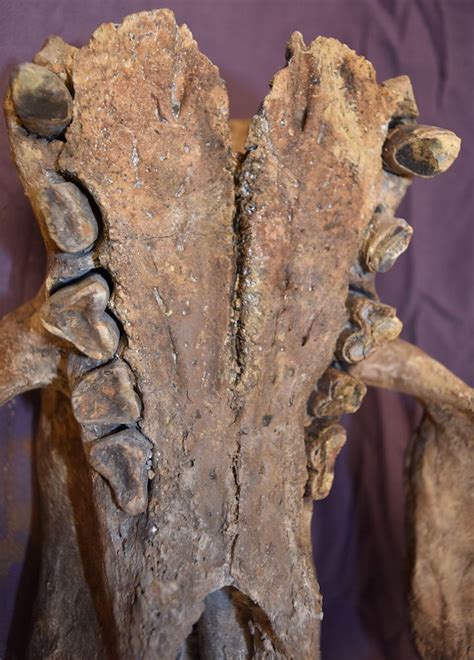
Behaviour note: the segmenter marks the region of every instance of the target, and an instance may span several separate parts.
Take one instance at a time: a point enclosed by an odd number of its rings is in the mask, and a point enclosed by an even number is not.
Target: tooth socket
[[[451,131],[435,127],[411,124],[401,124],[389,132],[388,136],[383,148],[382,156],[384,165],[387,170],[401,176],[411,176],[415,175],[424,178],[429,178],[446,171],[452,164],[457,157],[460,149],[460,139]]]
[[[364,384],[349,374],[335,368],[330,367],[325,373],[318,383],[317,387],[317,391],[312,394],[309,401],[309,413],[318,418],[335,417],[343,414],[356,412],[359,408],[366,393],[366,388]]]
[[[371,354],[378,347],[396,339],[400,334],[402,327],[402,323],[396,316],[396,310],[389,306],[360,296],[350,295],[347,302],[351,326],[341,333],[338,341],[337,352],[338,358],[349,364],[360,362]]]
[[[407,248],[410,242],[413,232],[412,228],[405,220],[384,215],[385,214],[375,214],[369,229],[369,233],[362,250],[362,260],[364,268],[371,272],[387,272],[394,264],[397,259]]]
[[[134,389],[134,379],[131,370],[123,361],[117,359],[112,362],[86,373],[74,388],[71,397],[72,407],[77,421],[85,426],[89,424],[96,425],[105,424],[109,425],[132,424],[140,418],[141,408],[140,401]]]
[[[113,492],[116,503],[124,511],[133,516],[146,511],[148,497],[147,493],[148,475],[147,461],[151,456],[152,445],[137,429],[127,429],[87,444],[86,449],[91,467],[107,480]]]
[[[19,66],[13,73],[10,84],[13,105],[22,125],[29,131],[39,136],[49,138],[58,137],[71,121],[73,104],[71,94],[60,77],[46,68],[32,63],[27,63]]]
[[[312,497],[312,499],[317,500],[325,498],[329,493],[333,482],[335,462],[338,455],[346,440],[346,431],[340,424],[332,424],[331,425],[323,427],[314,435],[308,435],[306,439],[306,446],[308,461],[308,468],[309,476],[306,489],[307,495]]]
[[[69,182],[65,182],[50,185],[38,194],[38,200],[41,213],[49,235],[60,250],[69,253],[76,253],[89,249],[98,238],[98,224],[86,195],[74,184]]]
[[[402,75],[382,82],[382,88],[388,93],[390,106],[392,110],[393,119],[403,121],[409,120],[413,121],[418,117],[419,113],[414,94],[411,82],[408,76]]]
[[[105,311],[110,295],[109,288],[105,279],[97,273],[75,284],[68,285],[51,295],[42,307],[40,316],[42,324],[49,332],[71,343],[80,351],[89,357],[98,360],[110,359],[115,353],[119,342],[119,330],[116,323]]]

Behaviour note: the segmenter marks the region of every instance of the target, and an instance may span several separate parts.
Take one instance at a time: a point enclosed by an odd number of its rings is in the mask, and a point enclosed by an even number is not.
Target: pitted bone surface
[[[127,19],[121,27],[102,26],[88,45],[76,53],[74,64],[75,114],[59,166],[88,189],[102,210],[108,241],[99,248],[100,264],[111,272],[115,287],[112,305],[126,332],[128,343],[124,356],[133,370],[144,403],[142,429],[161,455],[149,496],[159,504],[154,522],[160,531],[160,559],[170,572],[179,553],[174,551],[195,536],[185,521],[170,536],[164,533],[170,519],[185,520],[190,506],[184,483],[208,484],[210,471],[216,475],[208,498],[200,497],[195,508],[201,539],[215,539],[206,553],[207,579],[219,584],[222,565],[249,596],[256,572],[271,535],[273,551],[268,567],[285,578],[276,582],[278,592],[259,596],[259,604],[274,621],[276,649],[301,641],[301,629],[309,630],[318,603],[304,585],[314,581],[309,553],[292,565],[274,560],[287,555],[288,539],[263,523],[258,540],[246,537],[256,524],[254,503],[265,491],[260,520],[270,520],[276,503],[292,523],[297,551],[306,479],[306,460],[303,432],[306,401],[313,386],[331,362],[339,332],[347,319],[346,301],[351,265],[357,260],[362,234],[371,219],[383,173],[380,155],[390,117],[383,90],[377,86],[371,65],[335,40],[320,39],[306,47],[299,36],[292,38],[290,65],[279,73],[259,115],[254,119],[239,180],[237,234],[232,235],[234,161],[230,153],[226,95],[215,70],[196,49],[186,28],[176,28],[169,11]],[[211,501],[231,502],[235,491],[235,507],[207,516]],[[107,78],[107,97],[91,81],[91,74]],[[285,590],[291,582],[301,599],[295,607]],[[179,578],[199,591],[199,576],[189,578],[184,570]],[[303,657],[317,642],[307,633]],[[258,458],[262,442],[268,450],[264,466]],[[130,87],[141,97],[141,104],[130,103]],[[154,64],[153,51],[159,52],[160,66]],[[215,529],[224,528],[217,545]],[[279,628],[280,616],[290,622]],[[199,69],[200,83],[193,77]]]

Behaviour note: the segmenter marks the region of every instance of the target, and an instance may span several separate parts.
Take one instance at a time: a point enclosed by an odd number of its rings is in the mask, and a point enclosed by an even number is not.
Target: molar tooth
[[[86,449],[90,465],[107,480],[114,494],[117,503],[120,508],[132,516],[142,513],[146,510],[148,497],[147,490],[148,477],[147,472],[147,461],[151,453],[152,445],[138,430],[131,428],[102,438],[86,445]]]
[[[346,372],[330,367],[318,382],[317,389],[310,398],[309,405],[309,413],[319,418],[338,416],[342,414],[355,412],[359,409],[366,392],[366,388],[364,384]]]
[[[78,254],[71,254],[60,252],[56,252],[48,254],[48,262],[46,283],[46,287],[49,292],[53,289],[84,276],[97,267],[92,253]]]
[[[454,133],[448,130],[430,126],[410,124],[402,124],[390,131],[383,148],[382,156],[384,165],[389,171],[402,176],[410,176],[415,175],[425,178],[434,176],[447,170],[458,156],[461,142],[459,137]]]
[[[12,99],[15,110],[23,125],[27,130],[42,137],[53,138],[59,136],[71,121],[73,101],[70,92],[60,77],[45,67],[30,63],[19,65],[11,77],[11,87]]]
[[[364,266],[371,272],[386,272],[391,268],[397,259],[407,248],[409,244],[413,233],[413,229],[405,220],[381,214],[375,214],[370,228],[368,237],[362,250]]]
[[[129,367],[123,361],[116,359],[111,363],[97,368],[85,374],[72,391],[71,400],[74,414],[80,424],[129,424],[137,421],[141,413],[141,406],[140,401],[134,389],[134,377]]]
[[[43,218],[49,235],[60,250],[70,253],[76,253],[90,248],[98,237],[98,225],[86,195],[74,184],[69,182],[52,183],[38,194],[38,198]]]
[[[335,462],[338,454],[346,440],[346,430],[339,424],[331,424],[320,429],[315,433],[308,434],[306,440],[306,447],[308,460],[309,476],[306,489],[308,494],[315,500],[322,499],[328,495],[333,482]]]
[[[347,304],[351,321],[358,329],[349,328],[342,333],[338,342],[337,352],[340,359],[350,364],[359,362],[372,353],[376,348],[397,338],[402,328],[402,323],[396,316],[396,310],[391,307],[364,297],[350,294]]]
[[[110,295],[110,291],[105,279],[98,274],[94,274],[75,284],[68,285],[52,294],[43,305],[41,311],[41,322],[46,329],[53,334],[72,343],[80,351],[89,357],[98,360],[108,359],[112,357],[117,349],[119,341],[119,330],[114,320],[105,311]]]

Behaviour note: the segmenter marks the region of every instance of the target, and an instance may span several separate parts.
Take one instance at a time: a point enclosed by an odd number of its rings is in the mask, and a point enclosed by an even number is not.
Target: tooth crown
[[[459,154],[460,146],[460,139],[451,131],[435,127],[412,124],[398,126],[391,131],[383,150],[383,159],[385,167],[390,171],[401,176],[411,176],[415,175],[425,178],[429,178],[446,171],[453,163]]]
[[[363,266],[370,272],[376,272],[385,273],[392,267],[397,259],[408,247],[413,233],[413,229],[405,220],[378,213],[374,215],[373,221],[369,227],[368,236],[363,246],[362,253]]]
[[[98,237],[98,225],[87,198],[76,185],[66,182],[61,183],[54,183],[44,189],[38,197],[45,223],[49,234],[59,249],[65,252],[77,253],[90,248]]]
[[[72,391],[71,399],[73,410],[77,420],[82,424],[101,424],[106,423],[120,425],[136,422],[140,418],[141,408],[140,401],[134,389],[134,379],[131,370],[123,361],[117,359],[111,363],[97,368],[87,373]]]
[[[11,85],[12,100],[17,114],[25,128],[39,136],[51,138],[59,136],[64,130],[71,120],[73,102],[69,91],[63,81],[56,75],[44,67],[31,63],[19,65],[12,76]]]
[[[115,353],[118,347],[119,339],[119,330],[114,320],[105,312],[110,296],[109,288],[104,278],[98,274],[94,274],[85,278],[77,284],[73,284],[62,289],[51,295],[44,304],[41,311],[41,322],[49,332],[70,342],[85,355],[98,360],[110,359]]]
[[[90,443],[87,448],[89,464],[109,482],[112,488],[117,502],[121,509],[133,516],[142,513],[146,510],[147,502],[148,467],[147,463],[151,456],[152,444],[136,429],[131,428],[105,437]]]
[[[310,396],[309,408],[312,415],[319,418],[338,416],[347,413],[353,413],[358,410],[364,397],[366,392],[366,388],[364,384],[353,377],[349,373],[330,367],[324,374],[318,383],[317,390],[311,398]]]
[[[306,438],[306,443],[308,459],[309,477],[307,484],[307,493],[313,500],[324,499],[329,494],[334,478],[334,469],[336,458],[346,441],[346,430],[339,424],[332,424],[321,427],[318,434],[314,436],[308,434]]]

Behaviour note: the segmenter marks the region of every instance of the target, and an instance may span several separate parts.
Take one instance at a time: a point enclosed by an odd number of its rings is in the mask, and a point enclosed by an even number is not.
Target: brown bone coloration
[[[32,304],[1,321],[0,393],[3,401],[28,388],[45,387],[38,450],[44,526],[43,562],[31,648],[32,656],[186,659],[233,657],[308,659],[318,657],[321,599],[313,568],[310,537],[311,499],[328,495],[336,457],[346,437],[338,417],[359,407],[366,388],[349,368],[394,339],[402,329],[393,309],[377,300],[373,274],[387,270],[407,246],[412,230],[393,214],[418,168],[400,172],[398,126],[414,126],[418,112],[409,80],[403,76],[378,85],[372,65],[335,39],[319,38],[307,46],[298,32],[289,41],[286,66],[274,76],[271,90],[247,129],[245,122],[229,127],[227,94],[217,68],[200,53],[186,25],[178,27],[170,10],[132,14],[120,24],[102,24],[84,47],[76,49],[51,37],[33,61],[14,72],[5,108],[13,156],[49,251],[46,284]],[[415,128],[410,135],[410,164],[436,146],[437,163],[443,143],[426,140],[418,151]]]
[[[418,651],[423,658],[458,658],[467,660],[471,657],[474,640],[474,626],[471,614],[474,607],[474,575],[472,568],[474,541],[474,455],[473,450],[474,392],[444,367],[415,346],[401,340],[396,340],[353,368],[352,373],[369,385],[396,390],[417,398],[424,408],[424,415],[408,453],[407,486],[407,509],[409,529],[409,543],[408,552],[411,587],[410,610],[414,636]]]

